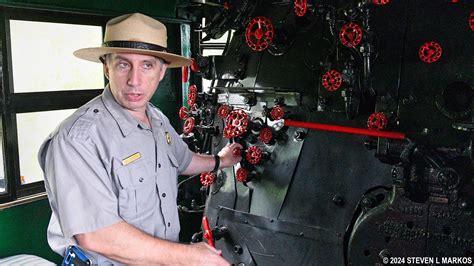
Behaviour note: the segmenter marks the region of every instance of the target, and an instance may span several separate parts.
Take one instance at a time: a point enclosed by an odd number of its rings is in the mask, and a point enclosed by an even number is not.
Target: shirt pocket
[[[168,152],[167,156],[169,160],[170,167],[169,168],[170,173],[169,174],[169,179],[171,183],[171,187],[174,188],[177,188],[178,170],[178,162],[173,153],[169,152]],[[176,198],[177,195],[172,195]],[[172,190],[174,191],[176,189]]]
[[[119,215],[127,222],[147,232],[149,231],[153,232],[153,228],[145,228],[144,223],[147,222],[153,221],[155,209],[158,203],[158,199],[157,195],[155,177],[152,170],[153,166],[150,160],[141,160],[125,166],[119,166],[117,173],[120,186],[118,201],[119,207]]]

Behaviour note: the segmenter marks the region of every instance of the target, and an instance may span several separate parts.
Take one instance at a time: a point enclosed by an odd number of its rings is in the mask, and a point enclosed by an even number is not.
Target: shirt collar
[[[111,93],[109,85],[107,85],[104,90],[102,94],[102,100],[106,108],[110,113],[116,122],[120,129],[124,137],[128,135],[132,130],[136,129],[139,123],[128,111],[119,104],[117,102]]]
[[[108,84],[104,90],[102,94],[102,100],[106,108],[110,113],[116,122],[120,129],[124,137],[125,137],[140,126],[142,127],[138,121],[123,107],[116,101],[111,92]],[[148,117],[153,128],[162,127],[162,121],[158,115],[156,114],[156,110],[153,110],[150,103],[148,103],[146,108]]]

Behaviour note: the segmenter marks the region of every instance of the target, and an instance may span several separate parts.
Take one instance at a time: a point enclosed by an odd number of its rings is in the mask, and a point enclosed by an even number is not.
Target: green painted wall
[[[0,0],[0,5],[50,10],[58,10],[82,12],[86,13],[107,14],[129,13],[134,12],[141,12],[152,16],[174,18],[175,16],[175,12],[176,0],[95,0],[91,1],[79,0]]]
[[[0,210],[0,258],[18,254],[30,254],[39,256],[56,263],[61,263],[61,257],[51,250],[47,242],[46,235],[46,231],[51,214],[49,203],[47,199],[43,199],[38,201],[2,210]]]

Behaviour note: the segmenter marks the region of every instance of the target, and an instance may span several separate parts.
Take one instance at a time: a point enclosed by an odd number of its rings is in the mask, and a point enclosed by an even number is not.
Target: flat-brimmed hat
[[[107,54],[116,53],[130,53],[150,55],[158,57],[169,63],[168,67],[173,68],[191,65],[192,61],[188,58],[168,52],[167,47],[167,31],[164,24],[148,16],[138,13],[134,13],[120,16],[112,19],[107,22],[106,26],[104,39],[102,47],[85,48],[75,51],[74,55],[79,58],[95,62],[101,62],[103,56]]]

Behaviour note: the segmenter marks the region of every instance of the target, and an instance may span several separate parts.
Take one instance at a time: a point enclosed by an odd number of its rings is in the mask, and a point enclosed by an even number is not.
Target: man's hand
[[[239,155],[236,155],[234,151],[236,149],[242,149],[241,145],[237,143],[233,143],[231,144],[226,146],[217,154],[220,158],[220,164],[221,168],[229,167],[234,165],[238,163],[242,160],[242,157],[240,156],[240,152],[238,153]]]
[[[188,262],[191,264],[202,265],[230,265],[221,255],[221,251],[217,250],[214,248],[203,242],[202,242],[188,246],[192,249],[190,257],[194,258]]]

